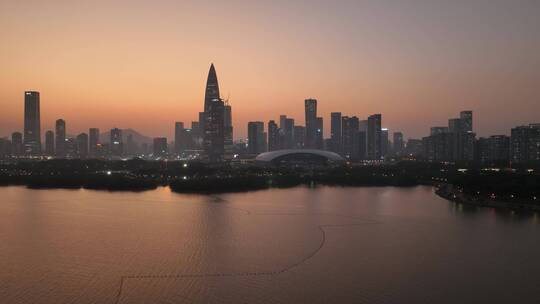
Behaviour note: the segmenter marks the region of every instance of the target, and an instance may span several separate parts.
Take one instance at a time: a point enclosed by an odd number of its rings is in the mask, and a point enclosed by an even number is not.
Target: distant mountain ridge
[[[127,129],[121,129],[122,131],[123,142],[126,143],[128,135],[132,135],[134,143],[139,144],[139,145],[144,143],[149,144],[151,144],[153,140],[152,138],[144,135],[135,130],[129,128]],[[109,131],[101,133],[100,136],[100,142],[103,143],[109,143],[110,141],[110,129]]]

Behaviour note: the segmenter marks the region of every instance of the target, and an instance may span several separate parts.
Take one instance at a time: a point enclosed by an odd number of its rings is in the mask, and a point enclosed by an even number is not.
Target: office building
[[[449,132],[449,128],[447,127],[431,127],[430,131],[430,135],[434,135],[443,133],[447,133]]]
[[[55,137],[56,135],[55,144],[55,150],[56,156],[62,158],[67,156],[66,135],[66,122],[62,119],[58,119],[55,123]]]
[[[192,149],[198,150],[202,149],[203,140],[202,133],[203,135],[203,131],[201,128],[200,122],[196,121],[192,121],[191,128],[191,139]]]
[[[9,158],[11,155],[12,157],[12,142],[7,138],[0,138],[0,159],[2,159]]]
[[[41,144],[40,121],[40,93],[35,91],[25,91],[24,116],[24,135],[23,142],[25,154],[33,156],[40,155],[41,153]]]
[[[248,122],[248,154],[258,154],[266,152],[266,136],[264,130],[264,123],[260,121],[253,122]]]
[[[137,145],[134,140],[133,135],[134,134],[127,134],[126,138],[126,142],[124,148],[124,155],[127,156],[132,156],[136,154],[137,152]]]
[[[12,155],[17,156],[21,156],[24,154],[23,137],[22,133],[18,132],[13,132],[11,138],[11,151]]]
[[[351,160],[356,160],[354,161],[362,160],[366,159],[366,139],[367,135],[366,132],[362,131],[358,131],[353,134],[352,145],[352,149]]]
[[[388,129],[386,128],[382,128],[381,131],[381,152],[382,156],[384,156],[388,155],[389,151],[390,144],[389,137]]]
[[[153,139],[153,157],[156,158],[166,158],[168,154],[168,149],[167,138],[163,137],[158,137]]]
[[[281,130],[275,122],[274,120],[270,120],[268,123],[268,151],[273,151],[281,149],[280,130]],[[285,124],[283,121],[283,125]]]
[[[368,117],[368,125],[367,142],[368,140],[367,149],[367,155],[369,159],[374,160],[380,160],[382,153],[381,138],[381,134],[382,114],[375,114]]]
[[[472,133],[473,131],[473,112],[471,111],[462,111],[460,112],[460,116],[462,131],[465,132]]]
[[[316,122],[315,145],[315,149],[324,149],[324,145],[323,134],[324,132],[323,119],[322,117],[318,117],[316,118]]]
[[[359,152],[359,148],[360,143],[356,141],[361,138],[355,137],[359,131],[359,120],[357,116],[350,117],[346,116],[342,116],[342,124],[341,122],[342,128],[342,148],[341,148],[343,155],[346,159],[356,159],[360,157],[354,153]],[[358,145],[358,147],[354,146]]]
[[[123,143],[122,130],[118,128],[112,128],[110,132],[110,143],[109,145],[110,155],[114,157],[120,157],[123,155],[124,151]]]
[[[393,135],[393,153],[398,155],[401,154],[404,149],[404,145],[403,136],[402,132],[394,132]]]
[[[294,136],[294,125],[295,127],[294,119],[290,118],[289,118],[285,115],[280,115],[280,122],[279,126],[281,139],[280,140],[280,147],[283,149],[291,149],[295,147]]]
[[[80,133],[76,138],[77,154],[79,158],[84,159],[88,157],[89,147],[89,138],[88,134],[84,133]]]
[[[305,127],[303,126],[294,126],[294,133],[293,137],[294,141],[294,148],[297,149],[301,149],[305,148]]]
[[[92,157],[98,157],[99,155],[98,151],[100,146],[100,132],[98,128],[90,128],[89,131],[89,156]]]
[[[232,116],[232,108],[228,101],[224,105],[224,160],[232,160],[234,153],[233,133]]]
[[[489,161],[494,162],[501,162],[505,163],[509,161],[510,157],[510,137],[505,135],[493,135],[488,138],[488,157]]]
[[[451,135],[451,147],[450,160],[455,161],[470,161],[474,160],[474,155],[475,135],[472,131],[472,111],[462,111],[459,118],[449,119],[448,127],[448,131]]]
[[[55,154],[55,135],[53,131],[49,130],[45,132],[45,155],[50,156],[54,156]]]
[[[305,148],[317,149],[318,132],[317,131],[318,127],[317,116],[317,99],[306,99],[305,102]]]
[[[540,159],[540,126],[536,124],[532,124],[527,126],[519,126],[511,129],[510,147],[511,153],[511,161],[515,163],[523,163],[539,161]]]
[[[408,139],[405,146],[405,154],[411,156],[418,157],[422,155],[422,140],[420,139]]]
[[[203,121],[204,121],[204,125],[203,146],[206,159],[211,162],[218,162],[223,160],[225,140],[224,123],[225,105],[219,94],[219,87],[216,73],[213,63],[211,66],[208,75],[205,93]]]
[[[182,153],[187,148],[185,144],[185,140],[183,137],[185,136],[184,127],[184,123],[182,122],[175,122],[175,126],[174,147],[174,153],[178,155]]]
[[[330,145],[329,150],[336,153],[341,153],[342,143],[342,116],[341,112],[332,112],[331,115],[331,126],[330,141]]]

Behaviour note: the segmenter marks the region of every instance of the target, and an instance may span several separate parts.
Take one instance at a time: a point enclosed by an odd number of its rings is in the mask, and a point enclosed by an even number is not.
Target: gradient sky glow
[[[247,121],[278,119],[280,114],[291,116],[300,124],[304,124],[303,99],[311,97],[319,99],[319,115],[324,117],[325,131],[329,130],[330,111],[341,111],[345,115],[356,115],[363,119],[373,113],[383,113],[383,126],[393,131],[403,131],[406,137],[427,136],[430,126],[447,124],[447,118],[459,115],[459,110],[474,110],[476,131],[479,135],[508,134],[512,126],[540,121],[540,0],[375,1],[166,1],[0,0],[0,137],[23,129],[23,92],[28,89],[41,91],[42,130],[52,129],[56,118],[66,119],[69,134],[76,134],[94,126],[106,130],[112,127],[133,128],[147,135],[172,137],[175,121],[183,121],[189,125],[203,108],[205,82],[210,62],[216,65],[222,98],[230,97],[236,138],[245,137]]]

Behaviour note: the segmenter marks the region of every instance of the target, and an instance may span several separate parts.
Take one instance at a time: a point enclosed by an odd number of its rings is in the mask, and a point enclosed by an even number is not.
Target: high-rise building
[[[317,117],[316,120],[315,147],[317,149],[323,149],[324,147],[324,142],[323,135],[324,131],[323,122],[323,118],[321,117]]]
[[[474,155],[475,135],[472,131],[472,111],[465,111],[461,113],[461,117],[457,118],[449,119],[448,132],[452,134],[451,143],[451,155],[450,160],[457,161],[470,161],[474,160]]]
[[[200,133],[199,135],[201,138],[201,145],[202,147],[202,142],[204,135],[205,129],[206,115],[204,111],[203,112],[199,112],[199,119],[198,124]]]
[[[213,63],[211,66],[208,75],[205,93],[204,110],[204,135],[203,143],[206,158],[211,162],[218,162],[223,160],[225,139],[224,124],[224,103],[221,99],[219,93],[219,87],[216,73]]]
[[[88,157],[89,147],[89,138],[88,134],[84,133],[80,133],[76,138],[77,154],[79,158],[84,159]]]
[[[422,147],[423,151],[422,153],[426,160],[431,161],[437,162],[448,161],[452,160],[453,133],[437,133],[427,137],[422,138]]]
[[[403,136],[402,132],[394,132],[393,135],[393,153],[397,154],[401,154],[404,149],[404,145]]]
[[[119,157],[123,155],[124,151],[123,143],[122,130],[118,128],[112,128],[110,132],[110,145],[109,147],[111,156]]]
[[[233,159],[234,151],[233,135],[232,114],[232,108],[228,101],[224,105],[224,159],[229,160]]]
[[[342,146],[341,150],[345,158],[355,160],[360,156],[354,153],[359,153],[360,143],[356,141],[360,140],[357,134],[359,131],[359,119],[355,116],[351,117],[347,116],[342,116],[342,137]]]
[[[382,114],[375,114],[368,117],[368,127],[367,142],[368,140],[367,150],[368,158],[372,160],[378,160],[382,157],[381,134]]]
[[[45,154],[48,156],[54,156],[55,154],[54,144],[55,140],[54,136],[54,132],[50,130],[47,130],[45,134]]]
[[[331,145],[330,150],[336,153],[341,153],[342,143],[342,116],[341,112],[332,112],[331,115],[331,124],[330,145]]]
[[[134,134],[127,134],[126,141],[125,150],[124,154],[128,156],[132,156],[136,154],[137,152],[137,146],[134,140],[133,135]]]
[[[528,126],[519,126],[511,129],[510,150],[511,148],[511,161],[517,163],[522,163],[540,160],[540,125],[532,124]]]
[[[264,130],[264,123],[261,121],[256,121],[254,122],[248,122],[248,153],[253,154],[258,154],[262,153],[266,151],[266,138]]]
[[[273,119],[268,122],[268,151],[273,151],[281,149],[280,134],[280,129]],[[284,121],[283,124],[284,126]]]
[[[297,149],[301,149],[305,148],[305,132],[306,134],[305,127],[303,126],[294,126],[294,131],[293,136],[294,140],[294,144],[293,148]]]
[[[449,132],[449,128],[447,127],[431,127],[430,131],[430,135],[434,135],[443,133],[447,133]]]
[[[22,156],[24,151],[23,146],[23,137],[22,133],[18,132],[13,132],[11,138],[11,151],[12,155],[17,156]]]
[[[12,154],[12,142],[7,138],[0,138],[0,159],[2,159],[10,157]]]
[[[214,67],[213,63],[212,63],[209,70],[205,91],[204,110],[204,112],[209,112],[212,102],[217,99],[220,99],[219,85],[218,84],[217,74]]]
[[[448,127],[431,127],[431,136],[423,138],[423,154],[426,159],[430,161],[471,161],[481,158],[480,151],[475,151],[475,145],[478,149],[484,144],[484,140],[476,142],[475,135],[472,131],[472,111],[464,111],[460,113],[460,118],[453,118],[448,120]]]
[[[168,151],[167,138],[163,137],[158,137],[153,139],[153,154],[154,158],[162,158],[167,157],[168,153]]]
[[[280,148],[289,149],[291,149],[295,147],[294,138],[294,119],[290,118],[289,118],[285,115],[280,115],[280,124],[279,122],[280,135],[281,139],[280,140]]]
[[[540,161],[540,124],[530,124],[529,126],[530,130],[528,138],[528,156],[529,160],[536,162]]]
[[[463,132],[467,132],[472,133],[473,131],[473,112],[471,111],[462,111],[461,110],[460,115],[462,130]]]
[[[526,126],[519,126],[511,129],[511,161],[516,163],[527,162],[529,159],[528,151],[529,139],[529,128]]]
[[[285,147],[289,149],[295,148],[294,147],[294,134],[295,120],[292,118],[287,118],[285,122],[285,136],[286,134],[285,143]]]
[[[381,152],[382,156],[386,156],[389,152],[390,143],[389,140],[389,133],[387,128],[382,128],[381,131]]]
[[[191,128],[191,144],[193,145],[192,149],[195,149],[200,150],[202,147],[203,140],[202,133],[203,135],[203,130],[199,121],[192,121]]]
[[[195,133],[200,131],[200,125],[199,121],[193,121],[191,122],[191,126],[192,132],[194,132]]]
[[[448,131],[451,133],[458,133],[463,132],[464,128],[463,127],[463,121],[460,119],[462,118],[453,118],[448,120]]]
[[[75,138],[66,138],[64,146],[65,152],[65,157],[68,158],[74,158],[78,157],[77,144],[77,139]]]
[[[368,151],[367,153],[368,140],[367,142],[368,132],[368,120],[366,119],[364,120],[359,120],[359,132],[363,132],[365,133],[364,140],[365,138],[365,142],[363,144],[364,151],[361,151],[362,159],[367,159]]]
[[[100,142],[99,138],[100,136],[100,132],[98,128],[90,128],[89,131],[89,156],[92,157],[98,157],[98,151]]]
[[[66,122],[62,119],[57,119],[55,125],[55,133],[56,137],[55,144],[55,152],[57,157],[66,157],[67,155],[66,138]]]
[[[278,128],[283,129],[285,128],[285,122],[287,118],[287,116],[285,115],[280,115],[279,125]]]
[[[488,138],[487,147],[488,151],[487,155],[489,161],[496,162],[508,162],[510,155],[510,137],[503,135],[493,135]]]
[[[405,149],[405,153],[408,155],[417,157],[422,155],[422,140],[420,139],[408,139],[406,143]]]
[[[305,148],[317,149],[317,130],[318,126],[317,119],[317,99],[306,99],[305,102]]]
[[[185,140],[182,138],[185,136],[184,127],[184,123],[182,122],[175,122],[175,126],[174,147],[174,152],[178,155],[182,153],[186,148],[185,144]]]
[[[183,124],[178,124],[178,122],[175,126],[175,138],[174,153],[178,155],[184,155],[185,153],[189,153],[188,150],[192,150],[197,148],[195,143],[198,138],[197,134],[193,130],[193,128],[184,128]],[[198,125],[198,123],[195,124]]]
[[[475,140],[474,154],[475,154],[474,158],[475,162],[485,164],[489,162],[489,139],[487,138],[481,137]]]
[[[225,139],[224,135],[224,102],[220,99],[214,99],[210,104],[209,111],[205,113],[206,120],[205,123],[204,146],[207,159],[211,162],[218,162],[223,160]]]
[[[352,144],[353,142],[351,158],[353,160],[361,160],[366,159],[366,138],[367,136],[365,131],[358,131],[353,134]]]
[[[41,144],[40,121],[40,96],[39,92],[33,91],[26,91],[25,94],[24,119],[24,150],[27,155],[39,155],[41,152]]]

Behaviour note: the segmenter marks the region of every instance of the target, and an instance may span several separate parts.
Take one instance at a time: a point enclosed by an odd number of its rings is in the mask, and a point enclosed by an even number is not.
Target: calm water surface
[[[207,196],[174,194],[166,188],[140,193],[123,192],[115,193],[85,190],[31,190],[20,187],[0,187],[0,303],[540,303],[540,227],[537,214],[521,214],[460,206],[437,197],[430,187],[402,188],[299,188]]]

